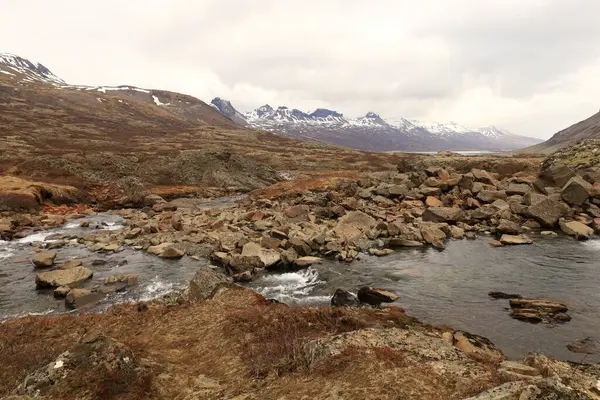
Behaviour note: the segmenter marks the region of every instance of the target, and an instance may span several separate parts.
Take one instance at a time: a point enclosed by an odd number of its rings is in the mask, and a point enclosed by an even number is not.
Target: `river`
[[[521,358],[530,351],[537,351],[563,359],[580,361],[582,357],[568,351],[565,345],[588,336],[597,336],[600,331],[600,239],[581,243],[568,236],[534,236],[535,244],[528,246],[494,248],[488,245],[489,238],[483,237],[473,241],[450,241],[443,252],[430,248],[401,250],[382,258],[363,255],[360,260],[349,264],[327,261],[302,271],[263,275],[248,285],[268,297],[295,305],[328,305],[331,294],[338,288],[354,291],[365,285],[388,289],[400,294],[398,305],[406,309],[407,313],[427,323],[450,326],[487,337],[503,349],[509,358]],[[164,260],[130,248],[115,254],[95,253],[80,245],[68,245],[58,250],[58,262],[77,258],[94,271],[94,277],[84,287],[91,288],[102,283],[107,276],[114,274],[138,274],[140,284],[124,293],[108,295],[94,310],[100,311],[117,302],[151,299],[184,287],[199,266],[208,264],[207,260],[196,260],[186,257],[180,260]],[[74,238],[86,232],[74,221],[60,228],[35,233],[25,238],[10,242],[0,242],[0,320],[28,314],[48,314],[65,312],[63,302],[53,298],[52,291],[35,289],[35,272],[28,260],[33,254],[31,247],[55,233],[70,235]],[[511,319],[508,314],[508,300],[493,300],[486,295],[492,289],[526,296],[547,297],[568,304],[572,321],[561,325],[531,324]],[[102,229],[121,229],[123,221],[119,216],[104,214],[85,219]]]

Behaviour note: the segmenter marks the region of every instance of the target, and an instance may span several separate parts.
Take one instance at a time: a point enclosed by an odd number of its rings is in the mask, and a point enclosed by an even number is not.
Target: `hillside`
[[[574,144],[582,140],[589,139],[595,139],[600,138],[600,111],[589,118],[579,122],[569,127],[558,132],[545,142],[539,144],[525,149],[521,152],[533,154],[537,153],[542,154],[550,154],[560,149]]]
[[[473,129],[454,123],[423,122],[402,118],[394,120],[383,118],[375,112],[369,112],[358,118],[347,117],[337,111],[321,108],[309,113],[283,106],[274,108],[267,104],[247,113],[241,113],[229,101],[216,97],[210,104],[222,114],[241,126],[264,131],[275,132],[290,137],[308,141],[317,141],[341,145],[361,150],[378,151],[432,151],[455,150],[509,150],[522,148],[541,142],[537,139],[518,135],[493,126]]]
[[[44,66],[14,55],[0,54],[0,133],[3,139],[0,144],[0,175],[15,175],[28,179],[72,185],[86,189],[98,184],[114,185],[116,180],[131,175],[138,177],[148,186],[188,185],[230,187],[247,190],[272,183],[279,179],[276,171],[286,170],[392,168],[399,157],[389,155],[364,153],[325,144],[302,142],[270,133],[253,131],[239,126],[199,99],[184,94],[129,86],[96,87],[67,84]]]

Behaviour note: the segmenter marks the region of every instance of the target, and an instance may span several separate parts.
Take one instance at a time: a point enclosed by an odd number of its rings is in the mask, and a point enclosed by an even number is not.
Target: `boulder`
[[[527,236],[525,235],[515,235],[503,234],[500,239],[500,242],[504,245],[519,245],[532,244],[533,240]]]
[[[496,200],[501,199],[503,200],[507,198],[507,194],[505,191],[497,190],[482,190],[477,194],[477,198],[481,201],[486,203],[490,203],[495,201]]]
[[[255,255],[251,256],[233,255],[228,259],[227,269],[230,274],[233,275],[239,274],[246,271],[254,271],[255,269],[259,269],[264,268],[264,264],[260,257]]]
[[[389,242],[390,247],[419,247],[423,246],[423,243],[415,240],[411,240],[402,238],[392,238]]]
[[[105,277],[104,284],[106,285],[110,285],[114,284],[123,283],[127,284],[129,286],[137,284],[138,280],[138,276],[134,274],[125,274],[123,275],[111,275],[106,278]]]
[[[443,231],[433,224],[422,224],[420,227],[420,231],[423,238],[426,243],[433,244],[442,243],[446,239],[446,235]]]
[[[368,287],[361,287],[358,292],[357,295],[360,302],[375,306],[379,306],[382,302],[389,303],[396,301],[400,297],[392,292],[383,289]]]
[[[506,194],[509,196],[515,195],[519,195],[523,196],[528,193],[532,191],[530,186],[526,184],[510,183],[507,189],[506,190]]]
[[[451,225],[450,228],[450,233],[453,239],[462,239],[465,237],[465,233],[464,229],[458,227],[454,225]]]
[[[93,272],[89,269],[82,266],[66,269],[59,269],[52,271],[37,273],[35,280],[37,288],[42,288],[66,286],[74,286],[92,278]]]
[[[573,236],[578,239],[582,240],[586,240],[590,238],[594,233],[594,229],[578,221],[573,221],[567,222],[561,219],[559,221],[559,225],[563,233],[570,236]]]
[[[166,247],[158,256],[165,259],[178,259],[184,256],[185,254],[184,250],[177,249],[173,247]]]
[[[562,189],[561,194],[562,199],[570,205],[579,206],[583,205],[589,198],[591,194],[592,189],[592,185],[579,176],[574,176],[566,183]]]
[[[342,307],[356,307],[360,305],[360,301],[356,295],[348,291],[340,289],[337,289],[331,299],[331,306]]]
[[[394,251],[391,249],[384,249],[370,248],[368,253],[374,256],[381,257],[389,255],[393,253]]]
[[[548,227],[551,228],[557,225],[559,218],[567,216],[570,212],[569,208],[563,203],[547,198],[541,201],[540,201],[529,207],[527,213],[544,227]]]
[[[162,258],[171,259],[181,258],[185,253],[184,251],[177,249],[173,247],[173,243],[161,243],[163,244],[148,247],[147,252],[150,254],[156,255]]]
[[[154,194],[150,194],[146,196],[145,196],[143,200],[144,205],[146,206],[153,207],[155,204],[160,203],[164,203],[165,201],[161,196]]]
[[[463,212],[460,208],[448,207],[428,207],[422,215],[423,221],[438,222],[445,222],[449,223],[458,221],[463,217]]]
[[[475,180],[476,181],[491,185],[495,185],[496,181],[487,171],[473,168],[471,172]]]
[[[53,296],[58,299],[64,299],[71,290],[71,288],[67,286],[59,286],[61,287],[57,287],[53,292]]]
[[[124,238],[127,239],[133,239],[139,236],[142,232],[143,231],[139,228],[135,228],[126,233],[125,234]]]
[[[69,309],[75,309],[80,308],[84,306],[92,304],[102,299],[104,295],[98,292],[92,292],[86,289],[71,289],[68,293],[65,299],[65,307]]]
[[[201,267],[195,274],[188,287],[183,292],[178,301],[181,302],[191,302],[211,299],[220,286],[231,284],[233,280],[225,275],[216,271],[209,267]]]
[[[339,219],[334,231],[338,237],[345,240],[349,240],[355,238],[364,234],[373,228],[376,224],[376,220],[372,217],[360,211],[351,211]]]
[[[520,233],[521,229],[521,227],[516,223],[512,221],[504,219],[501,219],[497,229],[499,232],[512,235],[516,235]]]
[[[533,192],[528,192],[530,193],[526,193],[523,197],[523,204],[530,206],[534,205],[544,200],[548,199],[549,198],[545,195],[539,193]]]
[[[279,252],[275,250],[263,248],[262,246],[256,243],[252,242],[247,242],[243,247],[241,255],[251,257],[255,256],[259,258],[262,263],[262,267],[268,268],[275,265],[281,261],[281,256]]]
[[[54,252],[42,252],[35,255],[32,259],[32,261],[36,269],[40,269],[49,268],[53,266],[57,254]]]
[[[570,168],[566,166],[562,165],[558,165],[545,170],[540,174],[540,178],[550,184],[547,186],[552,186],[563,187],[571,178],[575,176],[575,172]]]
[[[501,350],[494,345],[490,340],[484,337],[457,330],[454,334],[454,346],[463,352],[469,357],[479,361],[492,362],[500,362],[506,359]]]

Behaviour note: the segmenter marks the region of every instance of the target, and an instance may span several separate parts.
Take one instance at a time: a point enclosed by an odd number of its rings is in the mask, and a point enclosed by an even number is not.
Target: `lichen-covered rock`
[[[37,273],[35,279],[37,287],[43,288],[45,287],[74,286],[92,278],[93,274],[92,270],[82,266],[72,268],[53,270],[55,271],[41,272]]]

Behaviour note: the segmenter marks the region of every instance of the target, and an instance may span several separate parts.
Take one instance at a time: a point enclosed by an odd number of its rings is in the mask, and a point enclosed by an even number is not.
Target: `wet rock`
[[[69,260],[60,265],[56,265],[56,268],[61,269],[68,269],[77,267],[82,266],[82,262],[81,260],[73,259],[74,260]]]
[[[450,227],[450,231],[452,238],[457,239],[459,240],[464,238],[465,237],[465,233],[464,229],[458,227],[454,225],[451,225]]]
[[[81,308],[85,306],[93,304],[97,302],[102,299],[104,295],[98,292],[92,292],[86,289],[71,289],[68,293],[65,299],[65,307],[69,309],[76,309]]]
[[[565,304],[547,299],[525,298],[519,298],[517,299],[510,299],[510,305],[511,309],[510,316],[513,318],[533,323],[546,322],[566,322],[571,319],[566,312],[568,308]]]
[[[322,259],[318,257],[306,256],[299,258],[295,260],[295,264],[299,267],[307,267],[314,264],[318,264],[322,263]]]
[[[594,234],[594,230],[588,226],[578,221],[573,221],[567,222],[561,219],[559,220],[559,224],[561,231],[567,235],[572,236],[580,240],[585,240],[589,239]]]
[[[81,221],[79,225],[82,228],[88,228],[90,225],[89,221]]]
[[[232,276],[233,281],[236,282],[243,283],[252,281],[254,277],[254,270],[250,271],[251,270],[248,270]]]
[[[459,221],[463,217],[463,212],[460,208],[450,207],[428,207],[422,215],[423,221],[438,222],[444,222],[451,223]]]
[[[500,241],[496,240],[491,240],[487,243],[491,246],[494,247],[503,247],[504,245]]]
[[[592,185],[579,176],[574,176],[566,183],[562,189],[561,194],[562,199],[571,205],[580,206],[584,204],[589,198],[591,194],[592,189]]]
[[[532,244],[533,240],[527,236],[525,235],[513,235],[503,234],[500,239],[500,242],[504,245],[523,245]]]
[[[446,234],[434,224],[422,224],[420,227],[420,232],[425,242],[431,244],[443,242],[446,238]]]
[[[384,249],[370,248],[368,253],[374,256],[381,257],[386,256],[393,253],[394,251],[391,249]]]
[[[389,303],[396,301],[400,297],[392,292],[383,289],[368,287],[363,287],[359,289],[357,294],[359,301],[373,306],[379,306],[382,302]]]
[[[497,347],[487,338],[462,331],[456,331],[454,334],[454,346],[465,353],[468,356],[476,360],[490,362],[499,362],[505,360],[505,357],[501,350]]]
[[[575,353],[584,354],[600,354],[600,340],[591,337],[587,337],[583,339],[572,343],[567,346],[568,350]]]
[[[360,306],[360,302],[357,296],[351,292],[340,289],[337,289],[331,299],[331,306],[344,307],[356,307]]]
[[[419,247],[423,246],[423,243],[418,241],[400,238],[391,238],[389,242],[390,247]]]
[[[230,258],[226,267],[228,272],[232,275],[239,274],[246,271],[253,271],[264,267],[263,261],[257,256],[252,256],[232,255]]]
[[[488,297],[489,296],[496,299],[515,299],[522,298],[522,296],[518,294],[510,294],[502,292],[496,291],[491,291],[488,293]]]
[[[512,221],[504,219],[501,219],[497,229],[499,232],[512,235],[516,235],[520,233],[521,229],[521,227],[516,223]]]
[[[128,286],[135,285],[137,284],[138,280],[138,276],[134,274],[127,274],[123,275],[111,275],[106,278],[105,277],[104,284],[106,285],[110,285],[120,283],[124,283],[128,285]]]
[[[53,292],[53,296],[58,299],[64,299],[71,290],[72,289],[68,286],[59,286],[61,287],[57,287]]]
[[[40,269],[49,268],[53,266],[57,255],[55,252],[42,252],[32,257],[32,261],[36,269]]]
[[[177,249],[173,247],[167,247],[162,250],[158,256],[161,258],[168,259],[178,259],[184,256],[185,254],[184,250]]]
[[[312,249],[311,247],[305,240],[298,237],[294,237],[290,239],[289,239],[288,243],[298,255],[303,256],[308,256],[312,253]]]
[[[208,267],[201,267],[195,274],[190,283],[179,298],[178,302],[199,301],[211,298],[220,287],[233,283],[233,279]]]
[[[169,259],[174,259],[184,257],[182,256],[186,253],[183,251],[175,248],[173,243],[168,243],[161,243],[163,244],[148,247],[147,252],[150,254],[156,255],[162,258]]]
[[[93,272],[89,269],[82,266],[65,269],[60,269],[52,271],[37,273],[35,278],[36,286],[39,288],[53,287],[68,286],[72,287],[92,278]]]

